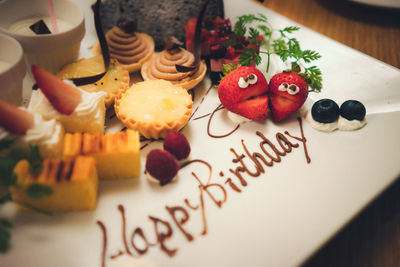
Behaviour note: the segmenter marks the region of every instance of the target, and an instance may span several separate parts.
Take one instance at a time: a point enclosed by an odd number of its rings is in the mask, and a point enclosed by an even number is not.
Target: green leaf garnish
[[[0,184],[4,185],[5,186],[10,186],[15,184],[16,182],[16,177],[13,172],[13,169],[16,163],[17,162],[13,159],[8,157],[2,157],[4,158],[0,158],[0,174],[1,172],[0,179]]]
[[[0,253],[4,253],[9,249],[11,236],[10,230],[8,229],[9,227],[0,226]]]
[[[315,66],[308,67],[305,65],[322,57],[318,52],[311,50],[302,50],[299,41],[290,35],[300,29],[300,27],[294,26],[289,26],[282,29],[273,29],[265,15],[261,14],[247,14],[238,17],[238,21],[234,24],[233,33],[231,40],[224,43],[225,46],[241,46],[245,49],[239,56],[239,64],[245,66],[257,65],[261,63],[261,58],[260,54],[267,54],[267,72],[269,71],[270,61],[270,56],[274,54],[278,55],[283,62],[294,63],[303,67],[306,75],[305,80],[309,82],[309,86],[315,91],[321,91],[322,87],[322,75],[320,69]],[[247,45],[242,37],[246,37],[249,43],[253,44],[257,47],[264,45],[266,46],[266,51],[260,51]],[[273,38],[273,32],[278,32],[278,38]],[[263,36],[263,41],[258,37],[261,35]]]
[[[30,156],[29,154],[28,160],[30,164],[30,171],[32,174],[36,174],[40,172],[42,169],[41,157],[40,156],[39,149],[38,145],[29,144],[30,150]]]
[[[0,140],[0,151],[10,148],[14,143],[15,142],[14,139],[6,138]]]
[[[25,190],[27,196],[33,199],[40,199],[44,197],[48,196],[52,194],[53,190],[51,187],[42,184],[36,183],[31,183]]]

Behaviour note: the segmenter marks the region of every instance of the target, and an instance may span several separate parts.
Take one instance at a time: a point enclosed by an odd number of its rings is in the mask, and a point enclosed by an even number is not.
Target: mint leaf
[[[310,87],[314,90],[319,92],[322,88],[322,74],[320,70],[320,69],[315,66],[312,66],[308,68],[305,68],[305,72],[311,81]]]
[[[234,27],[233,31],[236,36],[241,37],[245,35],[246,31],[247,30],[243,21],[239,19],[235,24]]]
[[[30,164],[30,171],[32,174],[36,174],[40,172],[42,169],[41,157],[40,156],[39,149],[38,145],[30,144],[29,143],[30,150],[30,154],[28,160]]]
[[[288,26],[290,27],[286,27],[282,30],[285,32],[290,33],[294,33],[292,32],[297,31],[301,28],[300,27],[294,26]]]
[[[26,195],[27,193],[28,197],[35,199],[40,199],[44,197],[52,194],[53,190],[51,187],[42,184],[34,183],[32,184],[31,184],[25,189]]]
[[[4,218],[0,218],[0,252],[2,253],[6,252],[9,248],[11,236],[10,230],[9,230],[12,226],[11,222],[8,220]]]
[[[308,50],[304,50],[302,56],[303,59],[305,63],[308,63],[314,60],[316,60],[322,57],[321,56],[319,53],[318,53],[314,51]]]
[[[239,43],[238,42],[236,39],[230,39],[230,40],[223,42],[223,46],[227,47],[232,46],[234,47],[235,46]]]
[[[13,172],[13,169],[16,163],[16,161],[11,158],[5,157],[1,158],[0,159],[0,174],[1,172],[0,179],[0,184],[4,185],[5,186],[10,186],[15,184],[16,182],[16,177]]]
[[[14,139],[6,138],[5,138],[0,140],[0,151],[9,148],[14,144],[15,140]]]
[[[261,30],[264,36],[268,36],[272,34],[272,31],[268,26],[264,25],[257,25],[257,28]]]
[[[11,222],[7,219],[3,218],[0,218],[0,227],[9,228],[13,227],[12,226]]]
[[[9,248],[10,244],[11,234],[8,228],[9,227],[6,227],[0,226],[0,253],[2,253],[6,252]]]
[[[261,57],[258,52],[258,51],[255,50],[250,48],[245,48],[243,52],[239,55],[239,61],[240,65],[245,66],[250,66],[254,63],[257,65],[261,63]]]
[[[248,39],[250,43],[256,44],[258,43],[258,39],[257,41],[259,35],[260,35],[259,31],[254,28],[249,28],[249,37]]]

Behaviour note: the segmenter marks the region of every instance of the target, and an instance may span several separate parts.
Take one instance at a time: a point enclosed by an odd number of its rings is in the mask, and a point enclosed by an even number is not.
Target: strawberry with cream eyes
[[[290,71],[285,71],[275,75],[271,79],[269,85],[269,89],[270,107],[273,120],[277,122],[284,120],[296,111],[303,105],[306,100],[308,96],[308,85],[306,81],[298,74],[294,72]]]
[[[268,116],[269,111],[268,106],[268,97],[267,93],[268,89],[268,84],[263,74],[259,70],[254,67],[243,66],[236,69],[223,78],[218,87],[218,95],[222,105],[230,111],[251,120],[258,121],[264,121]]]

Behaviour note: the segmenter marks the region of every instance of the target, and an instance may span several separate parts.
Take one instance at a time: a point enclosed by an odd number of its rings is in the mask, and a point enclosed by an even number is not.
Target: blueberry
[[[314,103],[311,110],[311,114],[314,120],[321,123],[329,123],[333,122],[338,119],[339,115],[339,106],[333,100],[329,99],[321,99]]]
[[[356,100],[347,100],[341,105],[340,110],[340,115],[343,117],[348,120],[360,120],[360,121],[364,119],[366,112],[365,106],[360,102]]]

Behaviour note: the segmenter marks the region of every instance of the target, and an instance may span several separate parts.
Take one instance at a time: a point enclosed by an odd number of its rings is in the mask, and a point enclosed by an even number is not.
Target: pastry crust
[[[194,57],[191,53],[184,49],[181,49],[181,52],[176,55],[169,55],[166,50],[152,56],[151,60],[144,63],[141,70],[141,75],[144,80],[164,79],[169,81],[184,88],[184,89],[189,90],[193,88],[203,80],[206,73],[207,69],[205,62],[203,61],[200,62],[198,69],[192,72],[181,73],[176,71],[175,64],[183,65],[191,65],[194,61]],[[187,57],[189,53],[191,58],[183,59],[183,57]]]
[[[152,80],[137,83],[127,90],[121,93],[116,99],[114,108],[117,116],[126,127],[139,131],[144,137],[156,139],[165,138],[168,132],[172,130],[178,131],[186,125],[190,118],[193,107],[193,101],[187,91],[179,85],[175,85],[168,81],[162,80]]]
[[[115,97],[120,93],[118,92],[125,90],[129,87],[130,79],[129,73],[124,66],[112,58],[110,67],[108,71],[102,79],[92,84],[80,86],[81,89],[90,92],[104,91],[108,94],[103,98],[106,106],[108,109],[114,102]],[[104,66],[102,55],[98,55],[87,59],[84,58],[64,66],[57,76],[63,79],[77,78],[99,74],[104,71]]]
[[[121,64],[127,69],[129,73],[137,72],[137,71],[141,70],[143,64],[151,58],[154,52],[155,47],[153,38],[150,36],[144,33],[136,33],[138,34],[143,38],[145,39],[147,44],[151,46],[148,53],[141,59],[137,62],[130,64]],[[93,51],[94,55],[98,55],[101,54],[101,50],[100,45],[101,44],[97,43],[93,46]]]

